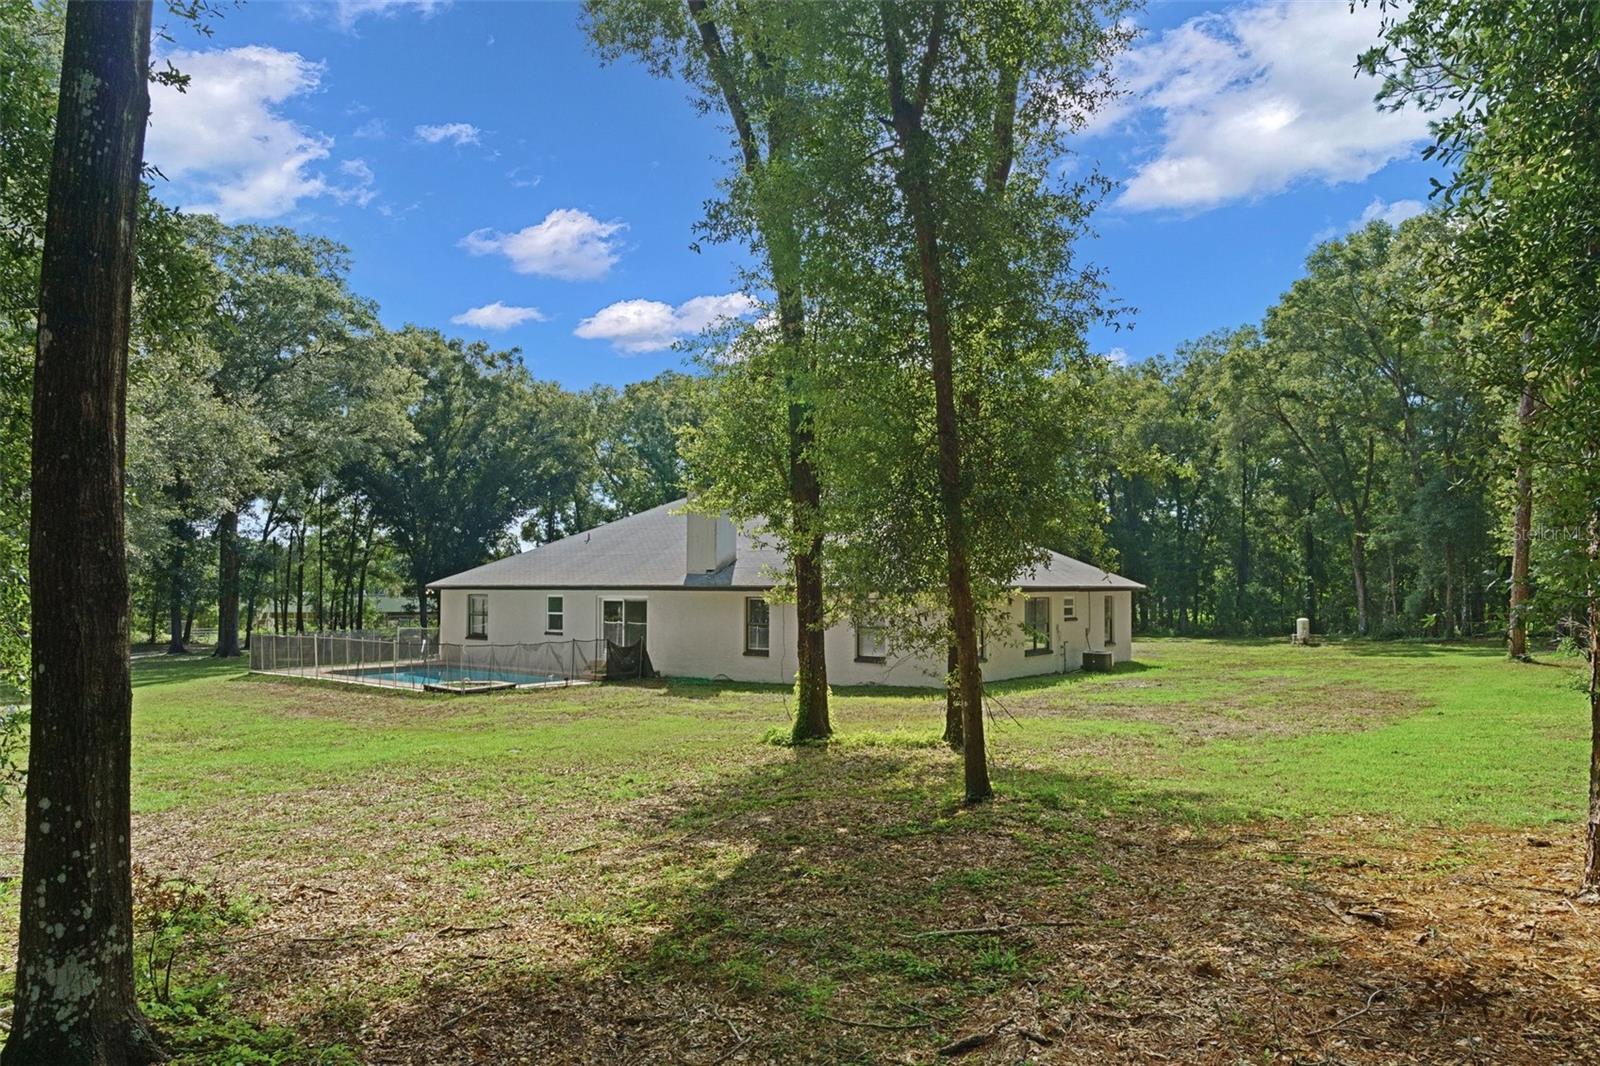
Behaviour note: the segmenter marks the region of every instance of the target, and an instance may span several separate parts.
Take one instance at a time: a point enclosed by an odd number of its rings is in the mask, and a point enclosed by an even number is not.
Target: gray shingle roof
[[[755,529],[740,529],[737,534],[735,562],[714,573],[686,574],[687,531],[686,500],[681,499],[430,583],[430,589],[537,588],[669,589],[688,588],[763,590],[771,587],[787,567],[781,550],[763,542]],[[1141,589],[1143,585],[1052,551],[1047,562],[1018,580],[1019,587],[1038,590]]]

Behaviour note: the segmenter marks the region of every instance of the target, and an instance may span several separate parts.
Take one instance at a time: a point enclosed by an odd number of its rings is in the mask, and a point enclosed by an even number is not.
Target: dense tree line
[[[1429,264],[1452,239],[1437,215],[1426,215],[1395,228],[1381,221],[1321,245],[1307,259],[1306,271],[1255,326],[1208,335],[1163,358],[1120,369],[1112,375],[1120,462],[1102,475],[1110,538],[1124,572],[1150,586],[1135,606],[1144,632],[1282,634],[1303,614],[1316,630],[1387,636],[1451,636],[1505,629],[1512,530],[1503,497],[1516,471],[1506,439],[1510,410],[1503,391],[1485,387],[1472,374],[1466,352],[1479,322],[1440,301]]]
[[[217,655],[237,654],[257,625],[294,632],[364,628],[372,623],[369,594],[403,595],[428,626],[427,582],[522,548],[518,537],[535,544],[673,499],[685,490],[676,432],[699,421],[699,385],[692,376],[670,371],[619,390],[604,385],[576,392],[533,377],[514,350],[502,351],[416,327],[387,331],[344,289],[345,252],[336,246],[286,230],[231,229],[204,223],[213,238],[267,243],[284,258],[250,257],[271,285],[258,306],[280,308],[306,297],[284,329],[260,328],[237,293],[222,294],[206,322],[225,323],[236,358],[212,363],[204,395],[176,403],[164,398],[139,411],[140,431],[129,445],[137,482],[134,598],[149,640],[164,635],[170,651],[184,651],[196,618],[215,630]],[[228,264],[213,272],[221,287],[248,286],[250,269]]]

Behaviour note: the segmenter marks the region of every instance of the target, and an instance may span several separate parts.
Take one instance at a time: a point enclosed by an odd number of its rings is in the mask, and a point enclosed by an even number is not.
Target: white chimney
[[[736,554],[736,539],[733,525],[726,515],[709,516],[689,512],[686,516],[687,530],[686,572],[692,575],[717,572],[734,561]]]

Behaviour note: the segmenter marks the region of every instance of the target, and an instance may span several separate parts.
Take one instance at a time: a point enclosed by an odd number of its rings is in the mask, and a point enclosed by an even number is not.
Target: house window
[[[764,656],[769,655],[770,643],[770,607],[765,599],[758,597],[746,598],[745,623],[745,642],[744,651],[745,655]]]
[[[856,661],[861,662],[883,663],[887,660],[888,642],[888,628],[878,622],[858,624],[855,631],[856,649]]]
[[[1050,632],[1051,624],[1050,603],[1048,597],[1031,597],[1025,600],[1024,609],[1024,630],[1026,639],[1025,654],[1032,655],[1050,652]]]
[[[549,595],[547,599],[547,606],[546,635],[561,635],[564,631],[564,597],[559,595]]]
[[[467,619],[466,638],[471,639],[482,640],[487,639],[487,625],[488,617],[487,598],[486,594],[469,594],[467,598]]]
[[[602,635],[607,641],[623,646],[629,646],[645,640],[647,631],[647,601],[640,599],[607,599],[602,601]]]
[[[1077,619],[1076,612],[1075,597],[1063,597],[1062,621],[1074,621]]]
[[[1113,596],[1107,595],[1105,599],[1104,620],[1105,644],[1108,648],[1115,645],[1114,600]]]

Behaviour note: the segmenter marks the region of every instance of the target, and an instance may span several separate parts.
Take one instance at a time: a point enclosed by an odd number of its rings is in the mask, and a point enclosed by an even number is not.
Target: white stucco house
[[[607,638],[622,645],[643,639],[654,669],[667,676],[791,684],[795,674],[796,607],[765,600],[786,563],[782,553],[724,519],[684,513],[686,501],[680,500],[436,581],[428,587],[438,593],[441,644],[498,645]],[[1008,633],[985,633],[985,678],[995,680],[1078,670],[1084,651],[1109,651],[1117,663],[1131,658],[1132,595],[1142,584],[1053,552],[1041,567],[1018,576]],[[897,649],[894,618],[870,625],[834,625],[825,637],[830,685],[943,686],[944,658]]]

